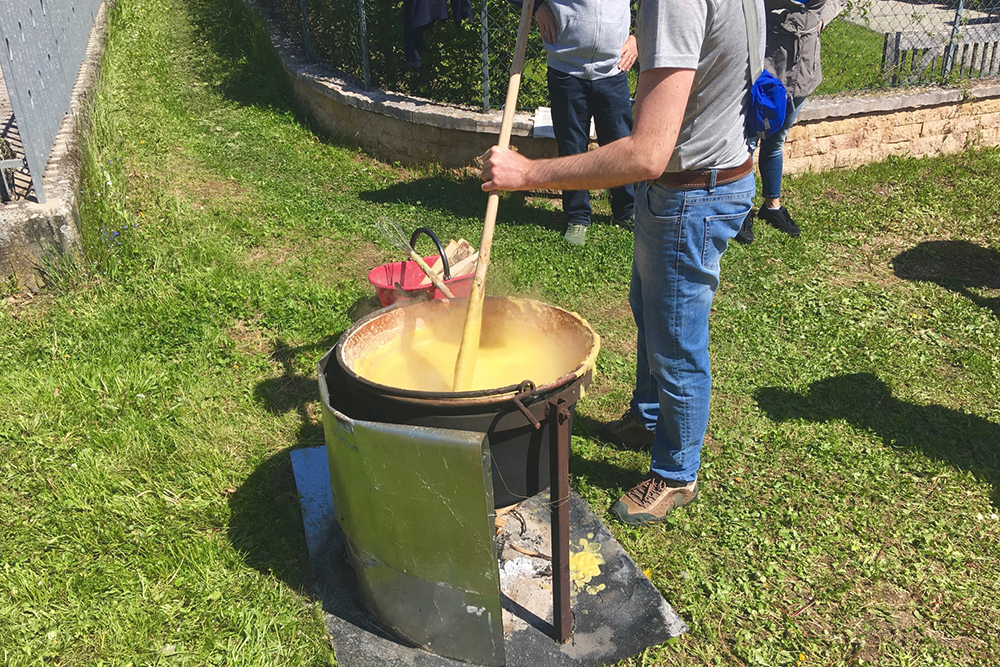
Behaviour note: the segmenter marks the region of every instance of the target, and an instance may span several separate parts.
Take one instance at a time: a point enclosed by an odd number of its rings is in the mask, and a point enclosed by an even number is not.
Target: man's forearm
[[[544,188],[585,190],[617,186],[658,177],[663,172],[673,151],[693,80],[694,70],[680,69],[653,69],[640,73],[635,114],[635,123],[631,135],[582,154],[542,160],[531,160],[505,150],[492,149],[487,155],[483,173],[484,189],[519,190]]]
[[[657,173],[655,166],[650,166],[640,150],[634,137],[628,136],[588,152],[565,157],[537,160],[532,162],[525,175],[527,189],[549,189],[589,190],[619,186],[657,177],[662,171],[662,167]]]

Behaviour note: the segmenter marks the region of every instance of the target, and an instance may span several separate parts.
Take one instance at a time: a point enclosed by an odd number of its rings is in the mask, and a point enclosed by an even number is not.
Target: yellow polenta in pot
[[[599,340],[587,323],[576,315],[536,301],[521,299],[490,299],[484,311],[481,339],[470,391],[503,388],[529,380],[540,388],[568,375],[580,374],[591,368],[599,347]],[[453,302],[445,307],[441,301],[402,307],[398,312],[385,314],[391,319],[391,326],[375,326],[367,337],[367,345],[359,343],[348,365],[360,377],[379,385],[423,392],[451,393],[456,358],[461,340],[465,313],[464,302]]]

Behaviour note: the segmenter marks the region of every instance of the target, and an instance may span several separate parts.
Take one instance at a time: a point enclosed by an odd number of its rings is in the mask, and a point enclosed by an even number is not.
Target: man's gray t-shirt
[[[679,68],[696,70],[676,145],[665,171],[676,172],[699,169],[726,169],[744,164],[749,155],[744,134],[746,105],[749,78],[746,28],[741,0],[639,0],[637,20],[638,61],[642,71],[657,68]]]
[[[630,10],[630,0],[544,0],[552,11],[559,28],[557,42],[545,44],[548,66],[558,71],[586,80],[593,80],[618,75],[621,71],[618,67],[624,43],[629,35],[631,19]]]

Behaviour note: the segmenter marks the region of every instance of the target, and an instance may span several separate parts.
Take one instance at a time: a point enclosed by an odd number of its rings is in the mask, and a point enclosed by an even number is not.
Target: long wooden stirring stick
[[[462,339],[457,358],[453,386],[453,391],[465,391],[471,388],[479,347],[486,274],[490,261],[490,252],[499,202],[499,193],[494,191],[489,194],[477,267],[469,299]],[[504,147],[509,146],[519,89],[528,35],[532,16],[533,0],[523,0],[522,8],[500,131],[498,145]]]

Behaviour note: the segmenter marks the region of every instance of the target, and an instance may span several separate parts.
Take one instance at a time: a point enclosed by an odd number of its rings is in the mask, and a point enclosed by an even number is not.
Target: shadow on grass
[[[640,472],[603,461],[587,459],[571,452],[570,471],[573,476],[585,476],[591,484],[610,490],[621,489],[629,489],[639,482],[649,469]],[[574,417],[574,434],[583,436],[603,442],[599,435],[600,429],[604,426],[603,422],[579,414]],[[626,449],[606,442],[608,447],[621,450]],[[644,453],[649,455],[649,448],[645,448]]]
[[[979,307],[990,309],[996,318],[1000,321],[1000,296],[986,296],[972,290],[1000,290],[1000,252],[967,241],[955,240],[923,242],[914,247],[899,254],[893,261],[894,274],[901,279],[918,282],[932,282],[968,299]]]
[[[320,141],[329,145],[353,148],[358,144],[346,136],[331,136],[295,104],[292,85],[272,44],[267,22],[241,0],[187,0],[186,5],[190,13],[195,43],[203,43],[218,57],[219,61],[196,59],[191,62],[193,66],[199,68],[199,76],[227,98],[243,106],[265,108],[280,113],[290,113]],[[279,31],[288,28],[279,20],[273,24]],[[265,11],[274,12],[274,7],[260,6]],[[278,34],[279,39],[288,37]]]
[[[296,372],[296,360],[303,356],[311,359],[333,346],[339,336],[332,336],[310,345],[290,347],[280,340],[275,342],[270,356],[284,368],[282,376],[263,381],[255,387],[254,396],[267,411],[278,415],[293,411],[300,416],[301,424],[294,444],[262,462],[229,498],[230,518],[228,533],[230,542],[243,556],[248,564],[263,573],[275,576],[297,590],[306,591],[311,587],[313,579],[309,563],[298,497],[289,452],[294,449],[324,444],[323,428],[310,409],[319,398],[317,381],[313,375],[307,376]]]
[[[274,576],[298,591],[305,592],[311,588],[313,580],[309,562],[297,493],[289,453],[292,446],[264,460],[228,499],[230,512],[228,535],[230,543],[243,557],[246,563],[264,574]]]
[[[202,68],[201,76],[213,83],[223,95],[242,105],[268,107],[280,111],[296,111],[293,104],[292,88],[272,45],[266,27],[241,0],[187,0],[186,4],[191,17],[195,43],[204,43],[220,58],[221,63],[202,64],[196,60],[195,66]]]
[[[480,189],[480,180],[470,178],[458,180],[444,176],[430,176],[406,182],[396,183],[382,189],[363,191],[358,196],[364,201],[379,204],[408,204],[423,210],[434,210],[460,218],[477,219],[484,217],[488,195]],[[565,225],[560,213],[527,205],[524,196],[517,194],[501,195],[500,210],[497,220],[499,225],[529,225],[561,231]]]
[[[301,421],[296,444],[293,448],[322,445],[324,441],[323,430],[318,411],[314,406],[320,397],[316,376],[312,373],[301,375],[296,368],[298,358],[304,355],[311,359],[333,347],[339,338],[339,333],[312,344],[295,347],[288,346],[280,339],[275,341],[270,357],[282,366],[283,372],[280,377],[267,379],[258,384],[253,395],[262,406],[273,414],[284,414],[291,411],[297,412]]]
[[[807,393],[801,394],[775,387],[760,388],[755,394],[756,402],[771,420],[778,422],[796,419],[820,422],[843,420],[858,428],[874,432],[890,447],[918,450],[933,459],[942,461],[960,470],[969,471],[992,486],[992,502],[1000,508],[1000,426],[981,417],[938,405],[918,405],[900,400],[892,395],[890,388],[877,376],[865,373],[829,377],[811,384]]]

